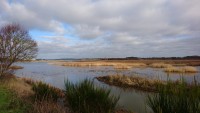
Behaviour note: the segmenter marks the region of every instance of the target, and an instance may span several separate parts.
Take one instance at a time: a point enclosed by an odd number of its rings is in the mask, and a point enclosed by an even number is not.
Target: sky
[[[53,59],[62,58],[94,58],[127,57],[133,56],[138,57],[175,57],[193,55],[200,55],[200,0],[0,0],[0,27],[1,27],[9,23],[18,23],[25,27],[29,32],[33,39],[37,41],[39,50],[37,58]]]

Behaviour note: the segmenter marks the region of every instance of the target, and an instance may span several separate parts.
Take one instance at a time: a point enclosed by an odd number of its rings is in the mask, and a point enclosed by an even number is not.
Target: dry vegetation
[[[145,67],[162,68],[169,68],[173,66],[200,66],[200,60],[82,60],[78,61],[73,61],[69,62],[65,61],[45,61],[48,62],[50,64],[65,66],[76,67],[84,67],[101,66],[113,66],[113,68],[118,69],[128,69],[136,67]]]
[[[79,67],[84,67],[99,66],[115,66],[113,67],[117,69],[121,68],[124,69],[122,68],[127,68],[136,67],[147,66],[143,63],[124,63],[110,62],[66,62],[64,63],[60,63],[60,65],[64,66]],[[58,62],[57,64],[59,64]]]
[[[172,73],[197,73],[197,71],[198,73],[197,68],[191,66],[177,67],[171,66],[173,67],[169,67],[164,70],[165,72]]]
[[[132,67],[131,66],[123,65],[117,65],[113,66],[114,68],[114,69],[118,70],[122,70],[131,69]]]
[[[6,87],[15,93],[16,93],[16,96],[22,100],[25,105],[28,105],[27,113],[70,113],[68,108],[64,106],[56,101],[52,101],[52,99],[44,100],[38,100],[38,99],[34,97],[35,93],[33,90],[33,86],[31,85],[39,83],[38,81],[35,81],[28,78],[17,78],[13,75],[10,75],[5,78],[1,78],[1,82],[0,80],[1,85],[5,86]],[[60,94],[65,95],[64,94],[60,89],[56,88],[55,90],[60,92]],[[51,86],[49,85],[49,87],[53,87]]]
[[[151,80],[149,79],[136,76],[132,76],[118,75],[107,75],[109,76],[105,76],[97,77],[98,80],[106,83],[110,85],[113,85],[121,87],[130,87],[145,91],[156,91],[156,86],[159,84],[163,84],[165,83],[159,80]]]
[[[169,68],[173,66],[171,64],[159,63],[153,63],[149,65],[151,66],[149,67],[158,68]]]
[[[9,67],[9,68],[13,70],[22,69],[24,68],[21,66],[14,65]]]
[[[29,78],[18,78],[13,75],[7,75],[0,79],[0,85],[6,87],[10,90],[14,92],[19,99],[22,100],[22,104],[26,106],[27,108],[25,112],[28,113],[71,113],[71,110],[66,103],[66,106],[62,101],[63,98],[64,100],[64,93],[63,91],[48,84],[42,83],[43,82],[33,80]],[[59,95],[59,99],[61,99],[62,100],[55,99],[57,100],[52,99],[56,96],[55,95],[40,99],[36,97],[41,96],[49,96],[44,94],[44,92],[48,91],[46,92],[51,91],[50,92],[46,94],[50,94],[51,95],[56,92],[56,95]],[[115,113],[129,113],[129,112],[123,109],[116,109]],[[38,88],[34,89],[34,84],[36,88],[37,87]],[[65,102],[67,102],[66,99]],[[52,91],[53,89],[53,93]]]

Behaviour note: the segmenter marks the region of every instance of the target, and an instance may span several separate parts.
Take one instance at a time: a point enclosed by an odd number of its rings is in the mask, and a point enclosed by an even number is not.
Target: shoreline
[[[0,80],[0,85],[4,84],[4,86],[17,95],[14,99],[18,97],[20,97],[20,101],[21,100],[27,104],[31,103],[31,104],[35,106],[42,107],[44,103],[44,105],[45,109],[49,109],[45,107],[49,107],[47,106],[51,107],[48,105],[53,105],[55,107],[57,106],[59,108],[55,108],[57,110],[61,110],[61,112],[64,108],[65,110],[66,111],[61,113],[71,113],[69,106],[66,106],[64,100],[67,97],[64,97],[65,93],[65,91],[59,88],[53,86],[49,84],[42,81],[35,80],[30,78],[20,77],[19,77],[15,75],[9,74],[11,75],[6,76]],[[37,99],[33,102],[32,102],[33,100],[31,99],[35,93],[32,88],[34,84],[41,84],[39,83],[45,84],[50,88],[58,92],[60,96],[58,100],[56,102],[50,101],[37,101]],[[117,107],[115,113],[130,113],[129,111],[121,107],[118,108]],[[39,104],[39,106],[38,105],[34,105],[35,104]],[[29,110],[28,107],[27,109]],[[29,103],[26,103],[27,102]]]

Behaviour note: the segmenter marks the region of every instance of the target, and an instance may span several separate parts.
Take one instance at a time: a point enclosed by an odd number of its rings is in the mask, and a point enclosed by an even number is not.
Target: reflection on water
[[[15,74],[18,76],[23,77],[28,77],[36,80],[40,80],[53,85],[59,88],[64,89],[64,80],[67,79],[75,83],[86,78],[93,79],[98,76],[107,75],[118,74],[129,75],[127,76],[136,75],[146,77],[152,79],[156,79],[167,80],[168,76],[171,80],[177,80],[181,78],[182,76],[187,82],[191,82],[194,80],[194,76],[197,81],[200,81],[200,73],[198,73],[191,75],[183,76],[185,75],[175,74],[166,74],[162,69],[144,68],[134,68],[130,70],[121,70],[116,71],[111,67],[104,67],[106,66],[96,67],[85,68],[77,67],[66,67],[54,65],[50,65],[46,63],[38,62],[34,62],[30,63],[18,63],[17,65],[23,66],[24,68],[25,69],[17,70]],[[126,89],[126,90],[112,86],[109,86],[103,83],[101,83],[96,80],[94,80],[96,85],[103,87],[105,87],[111,89],[111,93],[115,95],[120,95],[119,105],[122,106],[127,109],[130,110],[134,111],[136,113],[145,113],[151,111],[147,108],[145,104],[145,100],[147,96],[147,93],[146,93],[132,89]],[[199,69],[200,71],[200,67],[196,67]]]

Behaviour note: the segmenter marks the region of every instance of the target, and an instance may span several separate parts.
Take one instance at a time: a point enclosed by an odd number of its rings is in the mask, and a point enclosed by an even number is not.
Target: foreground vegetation
[[[60,96],[60,93],[57,93],[57,90],[59,90],[55,88],[50,86],[50,85],[39,82],[34,81],[30,79],[18,78],[12,75],[10,75],[3,78],[1,76],[0,81],[0,113],[69,113],[66,107],[61,106],[57,101],[58,100],[53,100],[56,98],[55,97],[51,95],[58,95],[59,97],[56,97],[57,99],[61,97]],[[54,93],[51,92],[56,92],[56,94]]]
[[[127,113],[127,111],[122,109],[117,109],[117,103],[120,97],[115,97],[109,93],[111,91],[106,89],[95,87],[92,81],[88,80],[84,80],[83,82],[77,84],[73,84],[66,80],[66,92],[63,91],[48,84],[38,81],[33,81],[32,79],[22,78],[16,78],[13,74],[8,76],[4,76],[4,78],[0,78],[0,113]],[[66,99],[63,104],[63,100]]]
[[[119,97],[114,97],[114,96],[110,94],[110,90],[108,90],[101,88],[95,87],[92,81],[86,79],[86,80],[77,84],[74,84],[70,82],[67,80],[65,84],[66,88],[66,94],[65,94],[67,102],[72,110],[76,113],[113,113],[115,112],[117,103],[119,99]]]
[[[200,86],[197,84],[189,84],[191,85],[186,84],[183,80],[183,82],[179,84],[175,84],[169,81],[167,84],[168,85],[159,85],[158,90],[158,94],[156,94],[153,96],[149,96],[148,99],[147,103],[149,106],[154,112],[155,113],[200,113]]]
[[[28,108],[28,105],[23,104],[23,103],[17,96],[16,98],[16,94],[4,86],[5,85],[0,84],[0,113],[24,113],[28,110],[25,108]]]

